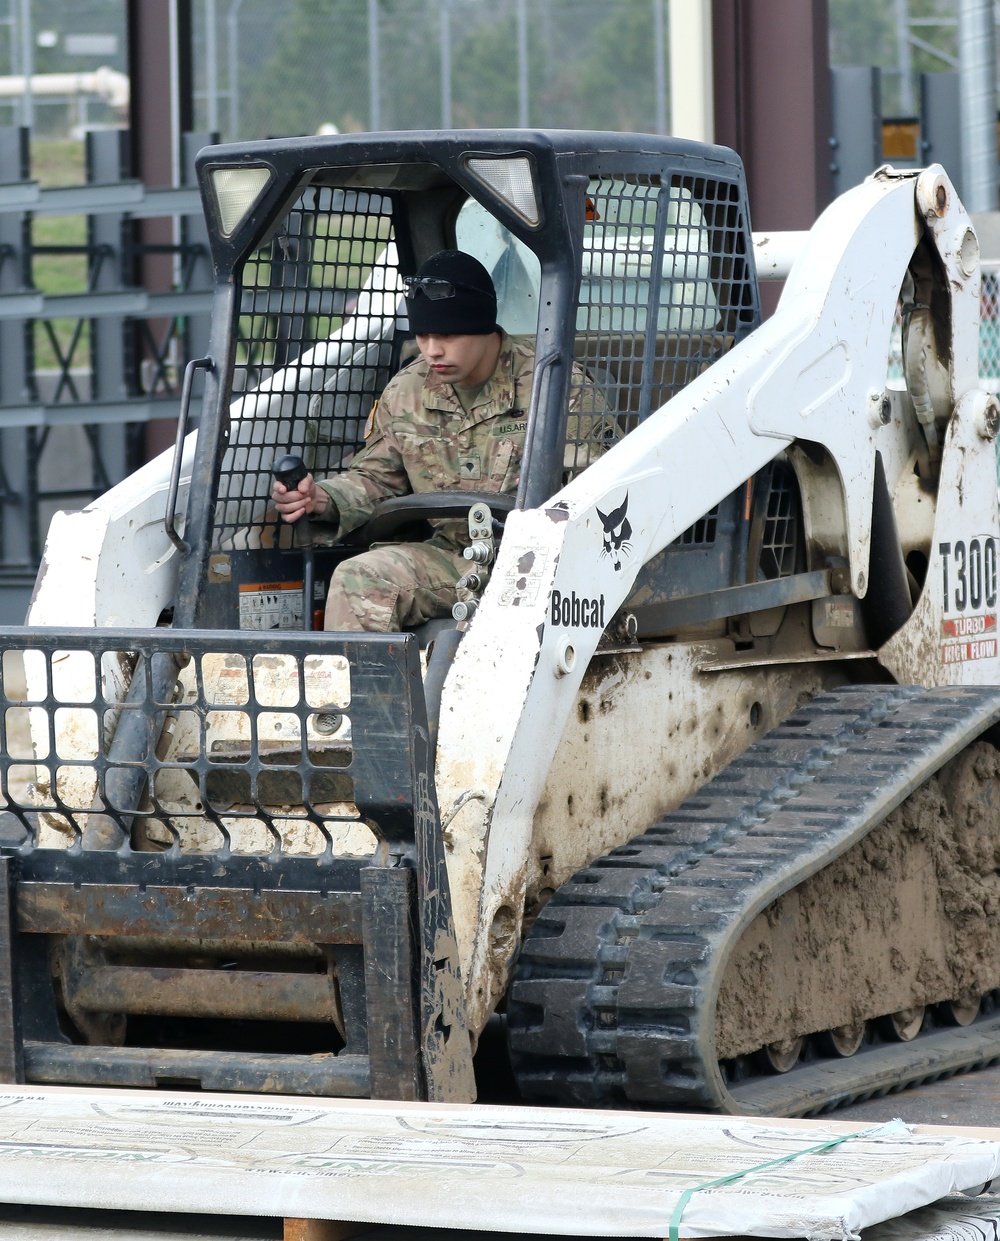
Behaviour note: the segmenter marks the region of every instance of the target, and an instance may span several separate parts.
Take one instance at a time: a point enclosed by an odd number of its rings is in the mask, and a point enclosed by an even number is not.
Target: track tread
[[[746,751],[698,792],[635,839],[584,869],[554,894],[524,943],[509,997],[508,1030],[515,1071],[525,1098],[595,1106],[677,1106],[790,1115],[812,1113],[870,1092],[917,1080],[928,1073],[927,1038],[864,1054],[726,1088],[714,1056],[714,996],[728,952],[756,912],[855,843],[959,750],[1000,718],[1000,688],[870,686],[841,688],[817,697]],[[947,1047],[942,1071],[954,1071],[1000,1053],[1000,1019],[966,1028],[988,1033],[959,1040],[951,1030],[932,1037]],[[574,961],[573,988],[561,987],[559,961]],[[545,1039],[558,1029],[558,1047]]]

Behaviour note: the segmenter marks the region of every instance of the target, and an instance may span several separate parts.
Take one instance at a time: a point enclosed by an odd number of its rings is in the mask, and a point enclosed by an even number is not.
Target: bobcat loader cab
[[[930,788],[959,823],[976,782],[954,763],[987,770],[993,749],[975,741],[1000,714],[996,653],[995,403],[975,387],[978,264],[974,232],[941,171],[877,178],[833,206],[811,233],[776,316],[762,327],[741,166],[732,152],[644,135],[463,131],[293,140],[210,148],[198,158],[217,278],[211,349],[185,376],[204,370],[203,419],[185,448],[183,417],[172,467],[154,462],[85,511],[54,522],[28,628],[5,639],[3,793],[24,837],[3,850],[11,908],[8,1075],[29,1080],[441,1099],[473,1097],[472,1047],[492,1014],[506,1004],[515,1070],[527,1098],[796,1112],[918,1076],[928,1053],[985,1057],[1000,1036],[985,1016],[958,1052],[932,1019],[963,1021],[998,984],[983,952],[963,954],[939,891],[958,881],[927,866],[927,841],[912,842],[862,903],[886,909],[912,889],[922,910],[912,968],[900,969],[916,931],[906,919],[882,932],[839,920],[823,884],[850,889],[852,859]],[[445,246],[472,252],[493,272],[503,327],[537,342],[517,501],[484,490],[473,469],[458,489],[391,499],[344,542],[302,550],[269,508],[272,466],[292,453],[322,478],[348,467],[378,393],[411,352],[400,279]],[[303,630],[337,561],[441,516],[468,518],[477,558],[461,621],[400,635],[341,635]],[[904,286],[905,385],[886,388],[886,356],[900,285]],[[570,410],[576,383],[598,391],[611,433],[598,440]],[[63,606],[71,576],[94,629],[66,630]],[[817,938],[842,967],[833,986],[816,981]],[[919,723],[920,745],[894,740]]]

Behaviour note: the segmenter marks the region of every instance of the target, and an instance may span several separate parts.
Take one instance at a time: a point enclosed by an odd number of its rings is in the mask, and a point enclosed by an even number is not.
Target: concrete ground
[[[831,1119],[869,1123],[898,1118],[909,1123],[942,1125],[1000,1127],[1000,1066],[965,1074],[841,1108],[830,1114]]]

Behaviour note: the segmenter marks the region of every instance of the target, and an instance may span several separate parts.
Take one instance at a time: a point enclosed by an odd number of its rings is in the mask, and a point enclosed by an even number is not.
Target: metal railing
[[[206,352],[213,280],[207,236],[199,194],[193,183],[155,190],[127,177],[127,133],[116,130],[91,132],[86,138],[87,185],[43,189],[29,174],[27,129],[0,126],[0,624],[22,622],[51,514],[58,509],[81,507],[132,472],[152,453],[145,427],[155,419],[174,419],[179,411],[181,377],[187,360]],[[72,241],[40,241],[38,223],[49,217],[77,218]],[[47,293],[53,263],[75,261],[79,287]],[[210,135],[184,135],[184,164],[190,175],[196,151],[210,140]]]

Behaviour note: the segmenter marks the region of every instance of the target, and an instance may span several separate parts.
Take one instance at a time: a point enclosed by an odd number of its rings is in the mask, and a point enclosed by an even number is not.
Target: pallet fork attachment
[[[11,1081],[133,1086],[180,1084],[216,1089],[422,1100],[472,1100],[474,1086],[416,644],[412,637],[233,632],[21,630],[8,637],[1,698],[7,743],[0,764],[2,793],[24,836],[0,853],[0,1079]],[[326,1044],[305,1050],[215,1050],[210,1037],[191,1047],[189,1032],[162,1046],[148,1036],[182,1014],[259,1032],[262,1022],[303,1022],[328,1034]],[[150,745],[125,759],[112,748],[125,714],[145,714]],[[157,692],[156,663],[171,656],[183,672],[169,693]],[[164,728],[187,738],[179,763],[158,758]],[[123,805],[115,789],[143,787],[140,804]],[[140,696],[123,693],[125,682],[154,687]],[[14,655],[23,664],[26,689],[16,685]],[[345,688],[333,708],[328,701],[338,677]],[[346,830],[355,845],[337,852]]]

